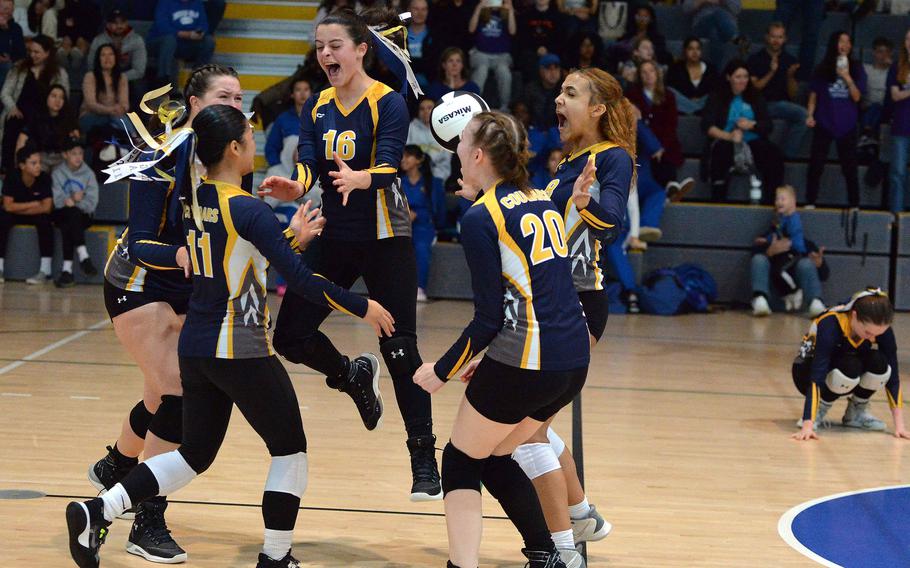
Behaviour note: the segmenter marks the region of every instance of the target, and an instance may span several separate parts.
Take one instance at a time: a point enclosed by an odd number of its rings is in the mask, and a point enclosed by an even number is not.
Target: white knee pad
[[[566,445],[564,441],[560,437],[550,426],[547,432],[547,436],[550,444],[557,458],[561,456],[565,449]]]
[[[265,491],[280,492],[291,494],[299,498],[305,492],[308,481],[308,463],[307,454],[303,452],[282,456],[273,456],[266,483]]]
[[[889,364],[884,373],[878,374],[870,372],[866,372],[861,375],[859,384],[862,388],[874,391],[880,390],[887,382],[890,378],[891,374],[891,368]]]
[[[837,368],[831,370],[826,377],[826,385],[834,394],[846,394],[853,390],[860,382],[860,377],[852,378],[847,376]]]
[[[550,444],[548,443],[532,443],[518,446],[512,454],[512,458],[518,463],[529,479],[533,480],[552,471],[560,469],[560,463]]]
[[[143,462],[152,472],[159,486],[158,495],[166,496],[189,484],[197,475],[177,450],[153,457]]]

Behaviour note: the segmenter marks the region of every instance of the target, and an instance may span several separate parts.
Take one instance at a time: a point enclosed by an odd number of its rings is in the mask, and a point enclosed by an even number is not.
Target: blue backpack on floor
[[[673,315],[692,312],[707,313],[709,304],[717,298],[717,284],[713,277],[704,269],[698,265],[686,263],[673,268],[658,269],[648,274],[643,281],[639,297],[640,305],[643,312],[658,315]]]

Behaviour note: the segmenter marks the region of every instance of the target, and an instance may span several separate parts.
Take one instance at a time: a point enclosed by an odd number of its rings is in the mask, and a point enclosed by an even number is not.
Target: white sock
[[[62,270],[63,272],[67,272],[72,273],[73,260],[65,260],[63,261]]]
[[[571,519],[576,520],[580,520],[585,518],[590,511],[590,506],[586,497],[579,503],[574,505],[569,505],[569,514]]]
[[[274,560],[281,560],[290,551],[293,537],[293,530],[289,530],[285,531],[268,529],[266,528],[264,532],[264,545],[262,551],[265,555]]]
[[[89,256],[85,245],[79,245],[76,249],[77,259],[81,262],[90,257]]]
[[[552,540],[557,549],[574,549],[575,545],[574,543],[573,532],[571,529],[551,533]]]
[[[121,483],[117,483],[115,486],[101,496],[104,504],[103,511],[104,516],[107,521],[112,522],[117,517],[132,506],[130,498]]]
[[[40,266],[40,271],[46,275],[51,275],[51,257],[41,257]]]

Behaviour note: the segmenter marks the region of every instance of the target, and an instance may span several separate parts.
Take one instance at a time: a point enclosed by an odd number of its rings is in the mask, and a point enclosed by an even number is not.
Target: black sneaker
[[[67,288],[75,286],[75,281],[72,273],[63,271],[60,274],[55,282],[55,286],[58,288]]]
[[[151,562],[173,564],[185,562],[187,558],[187,554],[174,540],[171,536],[164,517],[164,513],[167,507],[167,500],[154,498],[139,504],[126,547],[127,552],[140,556]]]
[[[86,502],[70,502],[66,509],[66,519],[68,530],[70,555],[79,568],[97,568],[100,564],[99,550],[105,540],[111,523],[105,520],[103,514],[103,502],[99,497]]]
[[[118,458],[115,454],[112,446],[107,446],[108,454],[103,458],[91,466],[88,471],[88,478],[94,487],[98,490],[100,495],[109,490],[127,475],[138,463],[138,458]],[[135,507],[131,507],[118,517],[131,520],[135,517]]]
[[[262,553],[259,554],[256,568],[300,568],[300,563],[291,555],[290,550],[281,560],[275,560]]]
[[[99,273],[97,269],[92,262],[90,258],[86,257],[85,259],[80,262],[80,267],[84,275],[91,277],[95,276]]]
[[[365,353],[350,362],[351,367],[348,380],[339,386],[339,390],[346,393],[354,400],[366,429],[372,431],[381,425],[383,409],[382,397],[378,385],[380,365],[377,357],[370,353]]]
[[[430,501],[439,500],[443,498],[435,452],[435,442],[437,438],[433,435],[408,438],[407,446],[410,453],[412,476],[413,480],[410,498],[412,502]]]
[[[525,564],[525,568],[566,568],[565,564],[562,560],[558,551],[554,548],[553,550],[549,551],[522,549],[522,553],[528,558],[529,562]]]

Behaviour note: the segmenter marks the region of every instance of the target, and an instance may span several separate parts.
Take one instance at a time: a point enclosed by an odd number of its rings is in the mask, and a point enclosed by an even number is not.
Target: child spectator
[[[466,91],[481,95],[481,90],[476,82],[469,80],[470,73],[465,63],[465,54],[459,47],[448,47],[441,54],[437,79],[431,83],[426,93],[427,97],[435,101],[441,99],[443,95],[453,91]]]
[[[889,71],[887,82],[888,94],[892,102],[891,127],[891,153],[889,169],[890,193],[889,205],[892,212],[896,214],[902,212],[910,202],[907,195],[907,178],[908,156],[910,152],[910,30],[908,30],[900,47],[898,61]]]
[[[518,66],[524,77],[529,78],[537,74],[539,58],[550,53],[557,54],[562,48],[561,42],[565,36],[565,31],[561,25],[563,17],[552,0],[535,0],[532,6],[528,7],[520,14],[518,24],[518,41],[519,45],[518,54]]]
[[[866,89],[866,76],[862,65],[852,59],[852,41],[850,35],[838,30],[831,35],[824,58],[814,71],[810,84],[807,125],[813,129],[813,134],[807,180],[807,207],[814,208],[825,163],[831,142],[835,142],[847,190],[849,207],[858,209],[860,201],[858,178],[858,164],[856,154],[856,133],[859,116],[859,103]]]
[[[429,98],[421,98],[418,104],[418,115],[410,122],[407,140],[406,144],[418,146],[430,160],[430,165],[433,176],[442,180],[448,180],[452,170],[451,166],[453,154],[445,149],[436,141],[430,129],[430,120],[432,111],[435,105],[434,99]]]
[[[95,276],[98,272],[90,258],[85,243],[85,231],[92,225],[92,217],[98,202],[99,194],[98,184],[94,173],[84,162],[84,150],[78,138],[70,138],[64,146],[63,156],[64,161],[52,171],[52,187],[54,206],[52,219],[61,231],[63,255],[63,263],[62,270],[55,284],[61,288],[74,286],[73,267],[74,250],[77,256],[83,273],[87,276]]]
[[[22,27],[24,38],[33,38],[39,35],[43,35],[55,40],[57,39],[57,14],[50,0],[31,0],[27,7],[22,6],[14,9],[14,19]]]
[[[432,247],[436,239],[436,226],[444,224],[446,215],[445,196],[441,180],[432,176],[430,169],[426,163],[423,151],[417,145],[405,145],[401,164],[401,186],[407,198],[412,225],[412,236],[417,262],[418,279],[417,302],[427,302],[426,288],[427,289],[431,259]]]
[[[23,33],[21,26],[13,20],[13,0],[0,0],[0,85],[4,81],[7,74],[10,70],[14,63],[24,58],[26,54]]]
[[[475,46],[471,51],[471,63],[473,70],[472,80],[483,90],[491,68],[496,77],[500,110],[506,110],[511,101],[512,61],[510,53],[512,48],[512,37],[518,32],[512,0],[501,0],[501,8],[491,7],[491,0],[480,0],[469,22],[468,33],[475,35]]]
[[[2,187],[3,209],[0,213],[0,281],[2,281],[6,248],[10,229],[15,225],[30,225],[36,228],[38,236],[40,256],[40,271],[26,280],[27,284],[44,284],[50,279],[53,248],[53,236],[51,224],[52,199],[51,178],[47,173],[42,172],[40,154],[33,146],[26,146],[16,153],[17,168],[7,175]]]
[[[788,311],[792,311],[801,305],[802,295],[795,279],[795,265],[800,258],[805,257],[807,251],[800,217],[796,210],[796,192],[792,186],[784,185],[776,189],[775,206],[775,217],[770,231],[763,237],[757,239],[755,244],[759,246],[768,245],[772,240],[783,239],[788,239],[791,245],[789,250],[772,255],[768,255],[771,263],[771,280],[777,290],[784,298]]]
[[[312,94],[311,83],[307,78],[299,77],[293,82],[290,98],[293,106],[279,115],[271,126],[266,139],[265,150],[265,155],[269,168],[283,164],[282,157],[289,146],[292,154],[296,150],[300,129],[300,114],[304,104]],[[294,159],[285,173],[268,174],[290,177]]]
[[[102,129],[102,138],[106,138],[114,132],[123,130],[122,120],[129,109],[128,80],[121,72],[117,64],[118,58],[114,45],[104,44],[96,51],[92,71],[86,74],[83,81],[83,96],[82,113],[79,120],[80,128],[86,139],[91,140],[94,129]]]
[[[683,114],[696,114],[701,112],[709,96],[717,87],[718,78],[716,70],[702,59],[702,45],[701,40],[695,37],[689,37],[684,42],[682,58],[671,65],[667,74],[667,86],[674,94],[679,112]]]
[[[103,45],[112,44],[119,57],[119,67],[123,75],[127,78],[130,96],[130,108],[137,108],[139,98],[147,92],[145,78],[147,62],[147,51],[144,39],[131,28],[125,15],[119,10],[115,9],[108,14],[105,30],[93,39],[85,61],[94,61],[97,50]]]
[[[80,133],[74,113],[68,102],[66,92],[63,86],[54,84],[46,98],[46,106],[28,119],[22,132],[19,136],[16,147],[17,151],[29,143],[41,153],[43,171],[49,172],[63,161],[64,146],[70,137],[79,137]]]
[[[708,60],[719,68],[723,63],[724,49],[726,44],[738,38],[739,34],[737,17],[742,8],[742,0],[683,0],[683,12],[691,17],[691,28],[693,33],[699,37],[709,39],[709,53]]]
[[[155,21],[148,35],[149,50],[157,54],[157,77],[159,82],[166,83],[175,80],[178,70],[178,59],[189,60],[194,67],[210,62],[215,48],[215,40],[208,31],[209,27],[205,10],[201,0],[158,0],[155,11]]]
[[[858,146],[875,145],[877,142],[885,104],[887,76],[893,62],[893,43],[886,37],[877,37],[873,43],[873,62],[863,64],[867,79],[867,91],[863,101],[863,111],[861,121],[862,131]]]

